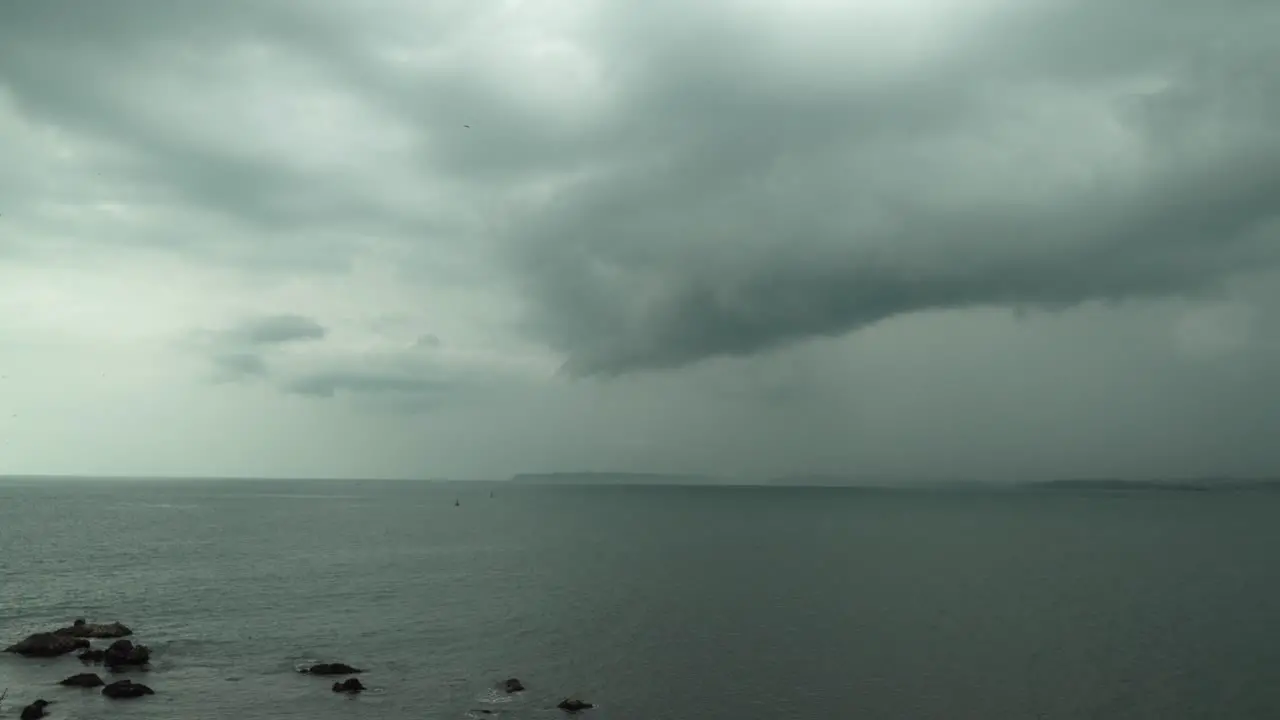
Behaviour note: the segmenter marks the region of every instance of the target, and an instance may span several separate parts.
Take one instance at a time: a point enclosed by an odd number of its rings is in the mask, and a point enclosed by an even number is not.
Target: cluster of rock
[[[594,705],[573,697],[568,697],[561,701],[556,707],[567,712],[575,713],[584,710],[593,708]],[[525,686],[518,678],[510,678],[502,683],[502,687],[506,693],[511,694],[525,691]]]
[[[125,699],[136,698],[154,694],[153,690],[145,685],[133,682],[127,679],[107,684],[96,674],[86,673],[73,676],[61,681],[60,685],[71,687],[91,688],[102,687],[102,694],[108,698],[117,699]],[[23,708],[20,714],[20,720],[39,720],[47,715],[47,708],[53,703],[43,699],[38,699]]]
[[[77,657],[85,664],[101,663],[110,670],[116,670],[129,667],[144,667],[148,665],[150,660],[150,649],[144,645],[136,645],[128,640],[121,639],[116,641],[104,649],[89,649],[79,653]]]
[[[36,633],[4,649],[5,652],[32,658],[54,658],[80,650],[78,657],[84,664],[101,663],[112,672],[130,669],[146,669],[150,661],[150,650],[144,645],[136,644],[123,638],[134,634],[130,628],[120,623],[92,624],[78,618],[72,625],[49,632]],[[114,699],[132,699],[154,694],[153,689],[125,678],[108,684],[97,673],[80,673],[66,678],[57,684],[64,686],[89,689],[100,688],[103,696]],[[39,699],[23,708],[20,714],[21,720],[37,720],[46,716],[50,701]],[[102,649],[93,649],[90,639],[115,639],[113,643]]]
[[[86,665],[100,663],[113,672],[135,669],[147,669],[152,654],[149,647],[124,639],[134,632],[122,623],[91,624],[79,618],[73,625],[49,632],[35,633],[3,651],[33,658],[52,658],[79,651],[77,658]],[[107,684],[98,674],[85,672],[70,676],[58,683],[63,686],[88,689],[99,688],[104,696],[114,699],[133,699],[155,694],[153,690],[145,685],[125,679]],[[323,677],[358,675],[366,671],[340,662],[314,664],[299,670],[303,673]],[[333,683],[332,692],[353,695],[363,692],[366,688],[357,677],[350,677]],[[40,699],[23,708],[20,720],[37,720],[44,717],[50,702]],[[556,707],[570,713],[575,713],[595,706],[576,698],[570,697],[561,701]],[[526,688],[518,678],[509,678],[498,686],[508,694],[524,692]],[[90,639],[113,639],[112,643],[104,648],[93,648]]]
[[[319,676],[357,675],[366,671],[343,663],[320,663],[299,669],[301,673]],[[367,689],[358,678],[351,677],[333,684],[331,690],[336,693],[357,694]],[[593,704],[569,696],[558,703],[557,707],[567,712],[574,713],[593,708]],[[522,681],[512,676],[498,685],[505,693],[512,694],[524,692],[526,688]],[[487,710],[481,710],[481,714],[492,714]]]
[[[27,657],[51,658],[79,650],[85,650],[89,653],[100,652],[91,650],[90,639],[112,639],[128,637],[134,633],[130,628],[118,622],[103,624],[91,624],[82,619],[78,619],[70,626],[57,629],[51,632],[36,633],[15,644],[5,648],[5,652],[14,653]]]
[[[363,670],[343,663],[319,663],[299,670],[303,673],[320,676],[353,675],[363,673]],[[356,678],[349,678],[343,681],[335,682],[332,686],[332,691],[336,693],[358,694],[367,688]]]

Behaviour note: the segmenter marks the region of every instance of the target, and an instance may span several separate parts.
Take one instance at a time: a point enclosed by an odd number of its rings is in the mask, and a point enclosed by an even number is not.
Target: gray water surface
[[[54,701],[52,720],[119,718],[467,718],[486,708],[507,719],[562,717],[553,704],[574,692],[601,705],[586,720],[846,718],[1071,718],[1272,718],[1280,716],[1280,494],[1033,491],[888,492],[787,488],[553,488],[324,481],[46,481],[0,482],[0,642],[83,617],[130,623],[156,652],[152,671],[127,675],[155,687],[157,696],[112,704],[95,692],[55,687],[54,682],[83,668],[73,657],[41,662],[0,654],[0,688],[9,687],[4,716],[38,696]],[[355,699],[333,695],[326,680],[298,675],[296,664],[337,659],[370,669],[362,679],[375,690]],[[524,680],[530,691],[508,699],[492,686],[512,674]]]

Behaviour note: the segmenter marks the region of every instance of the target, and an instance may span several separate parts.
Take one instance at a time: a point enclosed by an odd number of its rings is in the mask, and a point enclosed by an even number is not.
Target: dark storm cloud
[[[534,290],[544,305],[543,328],[571,355],[570,370],[589,373],[678,366],[714,355],[748,354],[810,337],[837,335],[898,314],[927,310],[994,305],[1061,307],[1087,301],[1212,291],[1235,274],[1277,260],[1276,234],[1264,225],[1280,207],[1280,163],[1239,158],[1190,178],[1135,194],[1084,197],[1068,207],[1050,210],[988,209],[977,218],[921,209],[913,213],[908,227],[884,233],[861,233],[855,238],[874,247],[832,248],[847,236],[836,229],[830,235],[813,226],[789,230],[800,234],[795,253],[727,249],[722,257],[676,264],[677,254],[630,265],[612,258],[627,251],[620,248],[581,250],[551,242],[535,257]],[[640,211],[639,219],[613,212],[597,217],[600,226],[642,227],[663,222]],[[922,239],[957,243],[955,250],[913,251],[909,244]],[[622,232],[609,239],[642,243],[647,233]],[[985,251],[983,243],[1008,241],[1008,247]],[[754,213],[747,197],[739,208],[745,217]],[[596,271],[601,262],[611,263],[610,273]],[[572,224],[589,215],[578,209]],[[688,226],[684,230],[696,236],[699,228]]]
[[[1001,17],[942,60],[865,83],[871,72],[855,63],[813,68],[814,76],[785,76],[749,47],[683,47],[641,63],[645,82],[613,127],[618,148],[606,170],[569,189],[515,230],[517,267],[535,304],[536,330],[569,356],[568,370],[583,374],[677,367],[717,355],[746,355],[815,337],[840,335],[891,317],[922,311],[983,306],[1064,307],[1086,302],[1210,293],[1235,275],[1280,261],[1280,145],[1268,125],[1280,110],[1280,82],[1267,71],[1280,57],[1267,29],[1276,27],[1280,8],[1254,2],[1228,6],[1085,3],[1019,11]],[[1101,107],[1135,159],[1128,166],[1097,151],[1109,127],[1073,127],[1052,117],[1056,101],[1069,119],[1075,97]],[[712,44],[714,17],[693,12],[680,36]],[[1024,150],[1031,134],[1046,167],[1022,161],[1015,178],[1001,178],[1013,154]],[[1081,169],[1063,180],[1077,154]],[[1118,89],[1153,81],[1154,89]]]

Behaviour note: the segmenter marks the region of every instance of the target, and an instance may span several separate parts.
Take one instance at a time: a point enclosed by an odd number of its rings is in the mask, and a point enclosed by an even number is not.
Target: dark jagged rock
[[[20,720],[37,720],[46,716],[45,708],[51,703],[42,699],[38,699],[29,705],[23,708],[20,714]]]
[[[130,666],[136,667],[148,665],[150,656],[150,649],[144,645],[134,645],[130,640],[117,640],[104,651],[103,662],[108,668],[113,669]]]
[[[82,648],[87,648],[91,645],[87,639],[52,633],[36,633],[17,643],[6,648],[5,652],[15,653],[27,657],[55,657],[69,653]]]
[[[363,684],[356,678],[350,678],[344,681],[334,683],[331,690],[336,693],[351,693],[349,694],[359,693],[365,690]]]
[[[503,688],[507,694],[522,692],[526,689],[522,682],[516,678],[509,678],[503,682]]]
[[[105,657],[106,651],[101,649],[90,649],[79,653],[77,657],[81,662],[86,664],[103,662]]]
[[[558,708],[567,712],[578,712],[584,710],[593,708],[594,705],[575,698],[566,698],[557,705]]]
[[[155,694],[153,690],[145,685],[139,684],[126,679],[111,683],[103,687],[101,692],[104,696],[114,699],[133,699]]]
[[[60,628],[54,631],[54,634],[82,638],[105,639],[114,639],[132,635],[133,631],[128,627],[118,622],[99,624],[88,623],[83,619],[77,619],[72,626]]]
[[[72,687],[93,688],[103,686],[104,682],[101,677],[94,673],[81,673],[67,678],[59,682],[59,685]]]
[[[319,663],[305,669],[302,672],[315,675],[327,676],[328,675],[339,675],[358,674],[365,671],[342,663]]]

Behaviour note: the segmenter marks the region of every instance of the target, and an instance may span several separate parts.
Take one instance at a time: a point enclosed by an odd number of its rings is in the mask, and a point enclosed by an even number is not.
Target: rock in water
[[[66,654],[82,648],[87,648],[91,645],[87,639],[49,633],[36,633],[19,642],[5,649],[5,652],[15,653],[27,657],[54,657]]]
[[[516,678],[508,678],[503,684],[503,688],[507,694],[522,692],[526,689],[522,682]]]
[[[337,675],[358,674],[365,671],[342,663],[323,663],[314,665],[302,672],[316,675]]]
[[[341,682],[334,683],[331,690],[336,693],[360,693],[366,689],[357,678],[351,678]]]
[[[90,649],[79,653],[77,657],[81,662],[86,664],[103,662],[105,655],[105,650],[97,649]]]
[[[134,634],[130,628],[118,622],[99,624],[86,623],[84,619],[77,619],[73,625],[55,630],[55,634],[81,638],[110,639],[125,637]]]
[[[104,685],[104,681],[96,673],[82,673],[66,678],[58,683],[63,686],[89,688],[99,687]]]
[[[104,665],[112,669],[128,666],[143,666],[149,663],[150,652],[149,647],[142,645],[134,645],[130,640],[118,640],[106,649],[103,658]]]
[[[558,703],[558,708],[567,712],[577,712],[582,710],[591,709],[594,705],[575,698],[567,698]]]
[[[132,699],[155,694],[152,689],[144,685],[127,680],[121,680],[104,686],[101,692],[104,696],[114,699]]]
[[[46,716],[45,708],[51,703],[42,699],[39,699],[22,709],[20,716],[20,720],[37,720]]]

